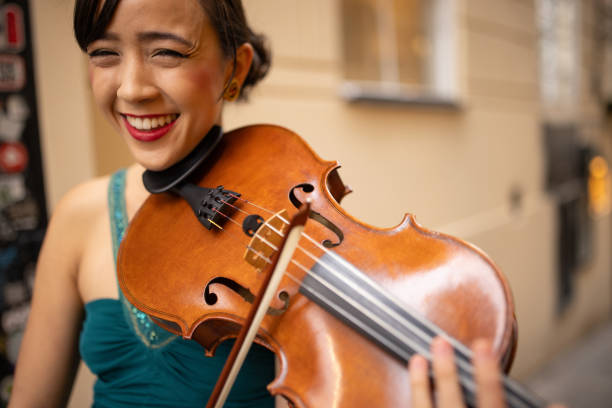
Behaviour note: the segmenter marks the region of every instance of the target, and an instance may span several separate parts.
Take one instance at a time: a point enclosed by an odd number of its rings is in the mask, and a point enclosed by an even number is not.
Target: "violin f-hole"
[[[345,238],[342,230],[318,212],[311,210],[309,217],[310,218],[319,223],[334,233],[338,238],[337,242],[333,242],[326,238],[322,243],[323,246],[327,248],[332,248],[341,244]],[[292,204],[298,209],[302,207],[302,202],[297,197],[295,193],[295,189],[300,189],[306,193],[310,193],[314,191],[314,186],[307,183],[303,183],[293,187],[289,193],[289,198]]]
[[[215,277],[206,286],[204,290],[204,300],[206,304],[211,306],[217,303],[218,299],[218,295],[211,291],[211,285],[216,284],[220,284],[230,289],[239,295],[247,302],[252,304],[256,296],[248,289],[231,279],[223,277]],[[280,291],[277,297],[284,305],[280,308],[269,307],[266,314],[275,316],[280,315],[286,311],[289,305],[290,295],[285,291]]]

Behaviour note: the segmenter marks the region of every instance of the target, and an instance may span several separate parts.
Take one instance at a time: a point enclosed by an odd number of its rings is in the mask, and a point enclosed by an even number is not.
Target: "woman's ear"
[[[241,89],[246,78],[251,66],[253,60],[254,52],[252,45],[249,43],[244,43],[236,49],[235,64],[230,63],[228,67],[229,70],[226,74],[226,84],[234,78],[238,81]]]

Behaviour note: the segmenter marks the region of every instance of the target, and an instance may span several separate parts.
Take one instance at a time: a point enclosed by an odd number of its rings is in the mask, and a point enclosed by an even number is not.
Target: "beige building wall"
[[[519,346],[512,375],[523,378],[610,315],[610,217],[601,217],[594,221],[595,254],[589,265],[577,275],[575,298],[569,310],[561,317],[555,315],[556,245],[558,227],[553,199],[544,191],[545,167],[538,82],[538,37],[533,0],[457,0],[456,15],[460,97],[458,109],[395,105],[349,104],[339,97],[342,74],[339,0],[244,0],[253,27],[268,34],[274,54],[273,68],[268,78],[252,94],[251,103],[228,106],[224,120],[226,129],[253,123],[281,124],[301,134],[322,157],[342,163],[341,176],[355,190],[342,203],[350,213],[367,223],[386,227],[398,224],[405,212],[415,213],[422,225],[472,241],[491,255],[507,276],[514,293],[519,327]],[[94,175],[107,173],[131,161],[120,140],[97,114],[90,101],[85,61],[71,38],[70,26],[71,0],[33,0],[33,10],[43,145],[48,196],[51,207],[69,187]],[[610,125],[606,135],[599,106],[585,90],[581,98],[580,120],[590,131],[584,136],[609,154]],[[80,375],[71,406],[84,406],[91,397],[91,375]],[[518,193],[522,198],[519,206],[511,206],[510,197]],[[587,27],[593,20],[588,11],[582,16]],[[581,75],[587,76],[590,68],[586,61]],[[584,43],[589,43],[589,31],[584,29]]]
[[[87,71],[85,61],[73,38],[72,29],[72,14],[73,2],[69,0],[32,0],[30,6],[31,11],[37,92],[46,195],[50,211],[65,192],[71,187],[96,175],[95,167],[94,138]]]

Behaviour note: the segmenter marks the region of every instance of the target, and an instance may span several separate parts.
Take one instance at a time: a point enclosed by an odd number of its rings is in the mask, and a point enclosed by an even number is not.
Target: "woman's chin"
[[[136,162],[146,170],[157,171],[161,171],[165,170],[170,167],[178,161],[176,160],[172,160],[169,158],[153,158],[141,157],[135,156]]]

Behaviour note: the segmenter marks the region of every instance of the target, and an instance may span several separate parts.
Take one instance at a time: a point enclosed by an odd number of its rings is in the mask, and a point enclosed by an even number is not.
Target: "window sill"
[[[407,89],[397,84],[373,83],[367,83],[348,81],[344,81],[340,88],[340,96],[345,100],[351,103],[397,104],[430,107],[436,107],[452,109],[460,109],[459,99],[453,96],[437,94],[431,92],[412,90]]]

